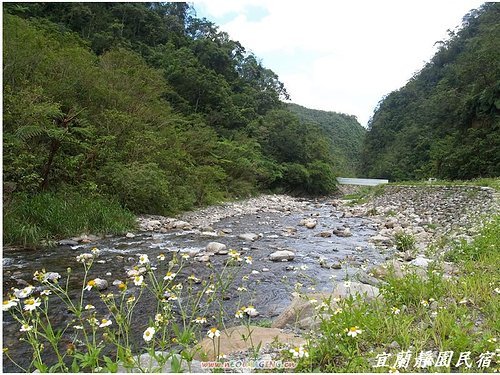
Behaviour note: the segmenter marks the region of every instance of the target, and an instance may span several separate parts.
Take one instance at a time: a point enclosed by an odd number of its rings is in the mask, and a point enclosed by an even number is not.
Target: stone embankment
[[[373,196],[368,202],[361,204],[354,204],[349,200],[339,199],[332,202],[346,217],[353,216],[369,217],[379,229],[379,234],[373,241],[386,245],[393,245],[395,233],[402,232],[414,235],[419,250],[423,251],[433,242],[440,239],[453,240],[463,239],[469,242],[475,234],[477,234],[482,222],[498,210],[498,197],[494,189],[486,187],[466,186],[385,186],[380,194]]]

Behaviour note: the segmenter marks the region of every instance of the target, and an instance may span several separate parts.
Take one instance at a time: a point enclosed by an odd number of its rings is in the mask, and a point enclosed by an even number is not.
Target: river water
[[[109,282],[109,291],[113,291],[112,281],[116,279],[126,280],[126,270],[137,264],[137,254],[148,254],[150,260],[156,260],[157,255],[164,253],[168,256],[175,252],[193,253],[204,250],[209,242],[218,241],[238,251],[244,256],[252,256],[253,263],[233,268],[235,278],[222,304],[230,314],[226,322],[229,326],[234,323],[234,311],[239,301],[238,286],[246,285],[250,301],[260,313],[258,320],[271,320],[282,312],[291,300],[295,284],[301,282],[303,290],[331,291],[335,283],[351,277],[363,267],[382,263],[387,256],[367,242],[376,232],[372,223],[364,218],[343,218],[341,213],[326,200],[309,201],[303,210],[253,214],[227,218],[212,224],[215,231],[225,229],[228,234],[214,238],[205,236],[198,231],[183,231],[173,230],[166,233],[140,232],[134,238],[112,237],[76,247],[64,246],[36,251],[4,249],[3,260],[3,288],[4,298],[12,287],[23,288],[22,280],[33,284],[33,271],[44,269],[65,275],[68,267],[72,268],[70,287],[76,292],[83,279],[83,268],[76,260],[76,256],[96,246],[101,252],[99,262],[94,264],[90,276],[104,278]],[[19,323],[15,322],[8,312],[3,314],[3,337],[4,347],[9,347],[9,354],[25,366],[29,364],[31,355],[28,347],[20,341]],[[148,317],[154,317],[156,301],[144,299],[137,317],[137,331],[133,336],[140,341]],[[177,276],[179,283],[193,273],[200,278],[206,278],[212,272],[205,263],[196,261],[191,257],[182,273]],[[53,319],[56,325],[65,323],[73,317],[51,296]],[[295,252],[295,260],[287,262],[271,262],[268,255],[281,248]],[[344,226],[350,227],[352,237],[321,237],[318,233]],[[213,255],[210,260],[215,272],[222,269],[227,259],[227,255]],[[104,308],[96,293],[90,292],[86,294],[86,302],[95,304],[104,313]],[[298,225],[301,219],[312,217],[318,221],[316,228],[310,229]],[[261,234],[261,238],[251,242],[240,239],[237,235],[248,232]],[[324,258],[327,264],[343,262],[341,270],[320,267],[320,258]],[[4,357],[3,372],[19,371]],[[241,281],[244,275],[249,275],[247,281]],[[129,292],[133,293],[134,288],[131,284]]]

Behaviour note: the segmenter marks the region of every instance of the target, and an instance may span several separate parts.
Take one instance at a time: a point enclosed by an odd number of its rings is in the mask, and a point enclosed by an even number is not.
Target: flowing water
[[[240,299],[237,287],[244,284],[249,290],[249,300],[260,313],[258,319],[270,320],[280,314],[291,300],[295,283],[300,282],[305,290],[332,291],[335,282],[350,278],[364,265],[378,264],[384,261],[385,256],[368,243],[368,238],[376,233],[369,220],[361,218],[342,218],[340,212],[325,201],[310,201],[305,209],[300,212],[260,213],[256,215],[242,215],[221,220],[213,225],[215,230],[225,229],[228,234],[214,238],[205,236],[198,231],[183,231],[173,230],[165,233],[142,232],[133,238],[119,237],[109,237],[93,243],[76,246],[62,246],[38,251],[4,250],[3,265],[3,286],[4,298],[12,287],[23,288],[23,281],[31,283],[34,271],[44,269],[62,274],[65,279],[67,267],[72,269],[70,287],[76,294],[83,277],[83,266],[76,262],[76,256],[95,247],[101,250],[99,262],[95,263],[89,276],[104,278],[110,283],[107,292],[117,290],[112,284],[114,279],[126,280],[126,270],[137,264],[137,254],[146,253],[153,262],[160,253],[186,252],[193,253],[204,250],[208,243],[214,241],[224,243],[230,248],[238,250],[244,256],[252,256],[253,265],[244,264],[231,270],[237,274],[222,303],[229,315],[228,322],[229,326]],[[31,355],[26,344],[20,342],[19,324],[13,320],[9,313],[3,313],[3,333],[4,347],[8,347],[10,355],[24,365],[29,364]],[[156,300],[145,298],[137,315],[135,338],[139,343],[148,317],[154,317]],[[212,272],[205,263],[197,261],[191,258],[182,273],[177,276],[178,282],[194,273],[199,278],[206,278]],[[51,309],[56,326],[72,319],[71,314],[51,296]],[[271,262],[268,254],[281,249],[293,250],[296,259],[288,262]],[[334,235],[325,238],[318,235],[321,231],[329,231],[347,225],[352,231],[352,237],[338,237]],[[105,313],[105,308],[99,300],[97,291],[85,292],[85,302],[95,304],[101,315]],[[212,268],[217,272],[223,268],[228,255],[215,255],[211,257]],[[302,218],[312,218],[319,222],[315,229],[309,229],[297,225]],[[261,234],[261,238],[252,242],[241,240],[237,235],[248,232]],[[347,260],[340,269],[327,269],[320,266],[320,257],[330,264]],[[19,371],[4,357],[4,372]],[[128,292],[133,293],[137,287],[130,285]],[[241,277],[249,274],[249,280],[242,282]],[[251,269],[259,272],[250,275]]]

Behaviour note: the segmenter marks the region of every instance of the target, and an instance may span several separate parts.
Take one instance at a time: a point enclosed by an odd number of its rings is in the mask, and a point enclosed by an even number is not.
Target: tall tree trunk
[[[47,190],[49,181],[49,176],[52,166],[54,157],[60,146],[60,141],[56,140],[52,140],[50,146],[49,155],[47,161],[44,166],[42,170],[42,181],[40,185],[40,189],[43,190]]]

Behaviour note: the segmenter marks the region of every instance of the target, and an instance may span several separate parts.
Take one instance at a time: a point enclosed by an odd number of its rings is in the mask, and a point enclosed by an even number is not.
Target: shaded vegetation
[[[333,162],[341,157],[318,124],[302,124],[297,117],[287,110],[282,101],[289,98],[283,83],[252,54],[209,21],[195,17],[191,8],[186,3],[5,3],[3,20],[4,98],[4,182],[11,186],[4,212],[15,216],[12,197],[21,193],[24,203],[44,192],[60,193],[70,189],[83,196],[90,194],[119,202],[121,206],[136,213],[170,214],[227,199],[249,196],[264,191],[324,194],[335,189]],[[10,236],[6,243],[16,243],[25,241]]]
[[[450,33],[448,41],[439,42],[439,49],[431,61],[402,88],[389,94],[379,104],[370,122],[362,156],[363,172],[367,176],[399,180],[418,179],[432,177],[451,179],[464,179],[500,176],[500,66],[497,55],[500,48],[500,5],[496,3],[486,3],[480,9],[472,11],[464,17],[461,29]]]

